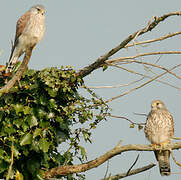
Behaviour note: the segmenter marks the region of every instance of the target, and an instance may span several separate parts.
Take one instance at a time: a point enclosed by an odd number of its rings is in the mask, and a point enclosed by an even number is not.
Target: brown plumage
[[[45,31],[45,17],[44,12],[45,14],[45,10],[44,6],[40,5],[34,5],[36,6],[32,6],[25,14],[21,16],[17,22],[16,27],[16,33],[14,43],[12,48],[11,53],[9,60],[8,66],[6,70],[6,73],[14,71],[13,70],[14,66],[17,62],[19,57],[24,53],[26,53],[27,49],[31,48],[29,47],[33,47],[43,38]]]
[[[147,117],[146,125],[144,130],[146,138],[153,144],[151,145],[155,145],[163,147],[167,144],[171,142],[171,140],[174,136],[174,121],[172,115],[168,111],[166,107],[162,101],[158,100],[153,100],[151,106],[152,108],[150,112]],[[170,175],[171,172],[170,167],[170,152],[167,150],[157,150],[159,151],[154,151],[156,158],[159,164],[160,172],[160,173],[162,176],[166,175]]]

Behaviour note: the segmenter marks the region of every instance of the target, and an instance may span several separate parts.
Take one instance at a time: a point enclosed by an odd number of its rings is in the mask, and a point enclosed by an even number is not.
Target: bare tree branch
[[[158,68],[165,71],[174,76],[178,79],[181,79],[181,77],[176,74],[175,73],[171,71],[166,68],[159,65],[146,62],[133,60],[127,60],[122,62],[133,63],[142,64],[147,65]]]
[[[176,159],[173,154],[173,152],[174,151],[170,150],[172,158],[176,164],[180,167],[181,167],[181,163],[179,163]]]
[[[151,79],[154,77],[148,76],[148,75],[133,71],[133,70],[125,68],[119,65],[113,64],[109,64],[109,66],[113,66],[117,68],[119,68],[130,73],[131,73],[141,76],[145,78]],[[154,80],[165,85],[167,85],[176,89],[181,90],[181,88],[173,85],[167,82],[157,79]]]
[[[139,158],[139,153],[136,158],[136,159],[132,165],[128,170],[126,174],[126,176],[128,176],[131,170],[135,165],[137,162]]]
[[[181,11],[176,11],[178,12],[172,12],[159,17],[154,17],[153,23],[149,21],[149,22],[146,27],[134,33],[129,36],[116,47],[111,50],[107,53],[100,57],[93,63],[91,65],[87,66],[80,70],[77,74],[77,76],[81,76],[84,77],[88,75],[93,71],[98,68],[102,66],[108,58],[116,53],[121,49],[125,47],[128,43],[136,37],[141,35],[152,30],[153,29],[161,22],[165,20],[167,18],[171,16],[179,15],[179,16],[181,15]],[[152,17],[151,21],[153,19]]]
[[[13,76],[11,80],[9,80],[7,84],[3,87],[0,90],[0,95],[2,95],[4,93],[8,93],[11,88],[13,87],[17,80],[18,81],[20,80],[22,75],[25,71],[27,67],[27,65],[30,59],[32,53],[33,47],[32,47],[30,48],[29,48],[25,54],[24,58],[18,70],[14,76]]]
[[[144,79],[144,77],[143,77],[139,79],[126,84],[122,84],[109,86],[87,86],[87,88],[92,89],[98,89],[107,88],[105,89],[112,88],[116,88],[129,86],[134,84]]]
[[[134,112],[133,114],[141,116],[143,116],[147,117],[148,115],[149,114],[140,113],[136,113]]]
[[[131,123],[131,124],[140,125],[145,125],[145,123],[138,123],[134,122],[131,120],[127,118],[122,116],[118,116],[109,114],[104,114],[104,116],[107,116],[115,118],[123,119]]]
[[[106,63],[115,63],[116,61],[116,63],[120,62],[124,62],[126,60],[135,59],[139,57],[147,56],[154,55],[158,55],[173,54],[181,54],[181,51],[159,51],[161,52],[156,52],[142,53],[138,54],[134,56],[122,57],[114,59],[106,60]]]
[[[119,98],[132,92],[143,87],[148,84],[157,79],[161,77],[167,73],[167,71],[163,73],[155,77],[154,77],[146,82],[136,87],[129,90],[128,91],[123,93],[123,94],[113,97],[105,101],[105,103],[107,103]],[[180,66],[181,66],[181,64],[177,65],[172,68],[168,70],[171,71]]]
[[[75,173],[84,172],[93,168],[95,168],[99,166],[108,160],[115,156],[120,154],[124,152],[131,151],[153,151],[156,149],[152,146],[139,144],[132,144],[121,146],[120,147],[120,142],[118,145],[103,155],[93,160],[86,163],[81,164],[77,165],[68,165],[62,166],[55,168],[53,168],[48,171],[44,173],[44,178],[47,179],[54,177],[58,175],[66,175]],[[158,146],[156,150],[168,150],[172,149],[172,150],[181,148],[181,142],[179,143],[174,143],[166,145],[164,148],[159,147]]]
[[[181,31],[173,33],[170,33],[164,36],[154,39],[143,41],[137,42],[130,44],[126,45],[125,48],[131,47],[137,45],[147,44],[150,43],[164,40],[168,38],[170,38],[174,36],[179,35],[181,34]]]
[[[107,176],[107,175],[109,168],[109,161],[108,159],[107,164],[106,171],[104,176],[104,180]]]
[[[154,167],[155,166],[157,165],[152,163],[146,166],[141,167],[141,168],[134,169],[129,172],[129,174],[125,173],[115,175],[108,178],[102,179],[103,180],[116,180],[124,178],[128,176],[134,175],[148,170]]]

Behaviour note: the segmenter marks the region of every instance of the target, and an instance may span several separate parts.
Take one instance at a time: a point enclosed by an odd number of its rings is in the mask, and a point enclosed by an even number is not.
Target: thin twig
[[[155,166],[157,165],[152,163],[148,165],[141,168],[134,169],[130,171],[128,175],[127,174],[127,173],[118,174],[113,176],[109,177],[109,179],[107,178],[103,180],[116,180],[124,178],[128,176],[134,175],[148,170],[154,167]]]
[[[178,32],[172,33],[170,33],[168,34],[155,39],[147,40],[145,41],[135,42],[131,44],[126,45],[125,48],[131,47],[137,45],[147,44],[150,43],[164,40],[168,38],[170,38],[174,36],[179,35],[181,34],[181,31]]]
[[[108,64],[117,68],[119,68],[128,72],[131,73],[141,76],[145,78],[152,79],[153,77],[146,75],[145,75],[141,73],[136,72],[132,70],[125,68],[119,65],[113,64]],[[163,84],[167,85],[176,89],[181,90],[181,88],[173,85],[167,82],[162,81],[162,80],[157,79],[154,81],[156,81]]]
[[[151,52],[138,54],[134,56],[123,57],[117,58],[106,60],[106,63],[109,63],[107,64],[111,63],[115,63],[124,62],[125,60],[136,59],[136,58],[145,56],[158,55],[173,54],[181,54],[181,51],[161,51],[159,52]]]
[[[119,98],[132,92],[143,87],[148,84],[161,77],[167,73],[167,71],[155,77],[140,85],[127,91],[122,94],[109,99],[104,102],[107,103]],[[171,71],[175,69],[180,66],[181,66],[181,64],[180,64],[178,65],[177,65],[170,69],[169,71]]]
[[[139,113],[133,113],[133,114],[143,116],[147,116],[145,117],[149,116],[147,114]]]
[[[139,153],[136,158],[136,159],[132,165],[128,170],[126,174],[126,176],[128,176],[131,170],[135,165],[137,162],[139,157]]]
[[[181,140],[181,138],[179,137],[174,137],[171,139],[177,140]]]
[[[104,180],[107,176],[107,175],[109,168],[109,161],[108,159],[107,164],[106,171],[104,176]]]
[[[179,163],[176,159],[173,154],[173,152],[174,151],[170,150],[172,158],[176,164],[180,167],[181,167],[181,163]]]
[[[155,67],[163,70],[168,72],[170,74],[174,76],[178,79],[181,79],[181,77],[176,74],[175,73],[171,71],[166,68],[159,65],[154,64],[146,62],[143,62],[142,60],[142,62],[134,60],[126,60],[127,63],[134,63],[147,65]],[[181,65],[180,63],[179,65]]]
[[[109,116],[110,117],[123,119],[131,123],[131,124],[140,125],[145,125],[145,123],[136,123],[131,120],[127,118],[122,116],[118,116],[109,114],[105,114],[105,116]]]
[[[139,79],[126,84],[115,85],[109,86],[87,86],[87,88],[92,89],[97,89],[106,88],[104,89],[109,88],[116,88],[129,86],[134,84],[144,79],[144,77],[143,77]]]

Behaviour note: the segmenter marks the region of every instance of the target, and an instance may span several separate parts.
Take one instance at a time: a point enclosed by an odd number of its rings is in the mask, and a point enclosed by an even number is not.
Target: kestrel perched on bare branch
[[[165,105],[162,101],[158,100],[153,100],[151,106],[151,110],[147,117],[146,125],[144,130],[146,137],[152,144],[153,145],[164,147],[165,145],[170,143],[172,138],[174,137],[174,121],[172,115],[168,111]],[[154,151],[156,158],[159,164],[160,172],[161,175],[170,175],[171,170],[170,169],[170,151],[168,150],[157,150],[155,151]]]
[[[43,5],[34,5],[36,6],[32,6],[24,15],[23,14],[17,22],[16,27],[16,33],[14,43],[12,48],[10,57],[7,69],[8,73],[12,71],[14,66],[17,62],[19,57],[24,53],[26,52],[28,48],[33,47],[43,38],[45,31],[45,17],[44,12],[45,14],[45,9]]]

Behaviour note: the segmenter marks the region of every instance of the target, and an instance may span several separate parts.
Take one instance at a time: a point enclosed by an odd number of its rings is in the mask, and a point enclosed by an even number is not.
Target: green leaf
[[[48,94],[52,97],[56,97],[57,93],[58,92],[51,88],[46,88],[48,92]]]
[[[30,127],[37,126],[38,125],[38,121],[36,117],[33,115],[31,117],[30,115],[27,119],[27,121],[30,126]]]
[[[57,105],[55,99],[51,98],[49,101],[49,103],[50,107],[55,109],[56,107],[57,109]]]
[[[31,108],[28,106],[25,106],[23,110],[23,111],[25,115],[33,113],[31,111]]]
[[[36,128],[33,134],[33,138],[35,138],[40,135],[42,130],[40,128]]]
[[[44,116],[48,115],[46,111],[41,108],[37,108],[36,110],[37,110],[38,117],[41,118],[46,117]]]
[[[4,158],[4,154],[7,153],[2,149],[0,149],[0,159],[3,159]]]
[[[104,64],[103,67],[103,71],[104,71],[108,68],[107,64]]]
[[[79,147],[81,151],[81,155],[83,159],[87,159],[87,157],[86,152],[84,147],[80,146]]]
[[[17,104],[13,106],[15,107],[14,108],[16,112],[17,115],[18,113],[23,111],[24,110],[24,106],[21,104]]]
[[[40,148],[44,153],[48,152],[48,151],[50,144],[45,138],[41,138],[43,139],[40,139],[39,144]]]
[[[32,140],[32,134],[28,133],[27,134],[23,136],[23,137],[20,141],[20,145],[23,146],[29,144],[31,144]]]
[[[29,128],[29,124],[28,126],[27,122],[22,122],[22,126],[20,127],[22,127],[24,132],[26,132]]]
[[[23,174],[22,174],[17,170],[15,177],[16,180],[24,180]]]

